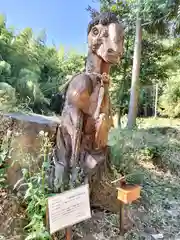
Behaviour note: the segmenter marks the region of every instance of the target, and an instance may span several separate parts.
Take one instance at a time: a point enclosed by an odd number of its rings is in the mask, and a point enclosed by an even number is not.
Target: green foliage
[[[39,113],[49,113],[49,101],[53,93],[57,93],[60,85],[66,81],[67,75],[71,75],[83,70],[84,66],[84,56],[72,51],[66,54],[63,48],[56,49],[55,47],[50,47],[45,45],[46,36],[44,31],[40,32],[36,38],[31,28],[26,28],[16,35],[12,30],[6,27],[6,19],[1,15],[0,22],[0,81],[10,85],[8,86],[15,90],[15,96],[17,100],[16,105],[25,105],[28,111],[30,108]],[[14,107],[9,104],[6,108],[4,104],[3,110],[11,109]]]
[[[7,154],[4,150],[0,150],[0,188],[5,187],[6,175],[6,171],[7,165],[6,167],[5,162],[6,154]]]
[[[180,185],[179,176],[180,167],[179,160],[180,147],[179,120],[162,118],[149,118],[145,119],[137,119],[138,127],[136,130],[131,131],[127,129],[115,129],[110,133],[109,140],[109,144],[111,148],[114,162],[117,170],[123,174],[125,174],[127,182],[141,184],[141,198],[136,202],[129,205],[129,215],[135,224],[135,225],[131,230],[126,232],[125,237],[127,239],[144,239],[144,236],[149,236],[147,229],[155,229],[155,233],[159,229],[165,237],[172,239],[175,235],[179,236],[179,213],[176,215],[180,205],[179,191],[178,190]]]
[[[151,128],[151,126],[146,126],[146,129],[138,129],[131,131],[127,129],[116,129],[112,130],[109,136],[109,145],[111,146],[112,160],[117,169],[121,174],[125,175],[134,174],[138,176],[135,172],[142,168],[142,167],[150,162],[162,169],[167,170],[168,168],[170,172],[178,174],[180,167],[178,158],[178,154],[180,147],[178,137],[179,131],[173,128],[161,128],[159,127],[155,128]]]
[[[167,82],[163,88],[163,92],[161,97],[160,98],[160,108],[162,109],[161,112],[163,115],[167,115],[171,117],[180,117],[180,75],[180,71],[179,74],[176,75],[169,78]]]
[[[4,188],[7,187],[6,180],[6,173],[8,166],[6,162],[7,157],[9,157],[9,138],[8,134],[5,136],[1,136],[0,141],[0,188]],[[1,124],[3,125],[4,121],[3,123],[2,115],[1,117]],[[1,131],[0,129],[0,132],[2,135]]]
[[[2,99],[0,109],[4,111],[22,109],[29,111],[30,110],[39,113],[49,114],[49,101],[53,93],[58,92],[59,88],[71,75],[84,70],[84,63],[85,57],[73,51],[66,53],[63,47],[46,46],[46,33],[42,30],[36,38],[32,29],[27,27],[19,33],[15,34],[13,28],[6,28],[6,18],[1,15],[0,20],[0,82],[8,84],[15,92],[15,97],[10,101],[7,95],[1,91],[0,98]],[[179,50],[179,38],[174,38],[177,36],[179,27],[178,21],[179,17],[179,7],[177,1],[148,0],[146,1],[141,1],[141,14],[143,30],[142,52],[140,78],[141,87],[139,103],[139,109],[143,109],[145,105],[154,108],[154,101],[151,95],[144,90],[144,86],[149,85],[153,91],[153,84],[159,82],[159,95],[167,95],[166,87],[169,83],[172,75],[176,75],[180,65]],[[117,14],[119,18],[123,23],[125,28],[125,37],[124,54],[121,64],[113,67],[111,72],[112,78],[111,94],[114,112],[118,112],[122,115],[128,111],[128,106],[132,72],[133,52],[135,29],[135,22],[138,5],[136,1],[132,0],[124,1],[117,1],[101,0],[101,11],[110,10]],[[96,14],[95,10],[90,7],[88,9],[92,14]],[[168,106],[161,101],[160,105],[163,105],[163,109],[167,109]],[[169,114],[170,111],[165,111],[168,116]],[[177,104],[177,102],[173,102],[173,106]],[[179,114],[173,114],[174,117]]]
[[[45,220],[46,215],[47,203],[48,193],[48,189],[46,185],[45,176],[46,171],[49,163],[48,158],[48,151],[50,146],[50,142],[48,137],[46,133],[39,136],[41,141],[42,148],[41,149],[40,156],[38,156],[42,158],[42,166],[39,170],[39,172],[33,173],[28,169],[24,169],[23,172],[24,180],[25,178],[28,188],[24,197],[25,202],[26,200],[27,206],[27,210],[26,208],[28,219],[29,219],[29,223],[25,228],[26,232],[27,230],[27,235],[26,240],[42,240],[47,239],[47,240],[51,239],[51,237],[47,229],[46,228],[44,218]]]
[[[154,112],[154,96],[146,91],[147,84],[153,93],[154,84],[158,82],[159,90],[159,96],[168,93],[163,93],[166,87],[168,79],[173,75],[178,75],[177,71],[180,65],[179,58],[179,40],[178,36],[179,30],[179,2],[175,0],[171,1],[167,0],[147,0],[139,1],[132,0],[122,1],[100,0],[101,6],[101,10],[105,11],[109,10],[114,12],[124,24],[125,32],[125,37],[124,54],[121,65],[115,66],[112,70],[112,82],[111,94],[114,110],[118,112],[122,115],[128,111],[129,93],[130,93],[132,69],[134,40],[135,32],[135,20],[139,5],[140,3],[140,15],[142,23],[143,32],[141,64],[140,75],[140,85],[139,112],[143,110],[144,106],[149,106]],[[170,110],[165,112],[169,116]],[[174,101],[174,105],[178,104]]]

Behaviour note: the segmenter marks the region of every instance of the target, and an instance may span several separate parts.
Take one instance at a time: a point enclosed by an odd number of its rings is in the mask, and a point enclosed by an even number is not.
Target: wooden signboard
[[[85,220],[91,218],[90,202],[89,197],[89,185],[87,184],[74,189],[65,192],[48,198],[48,218],[49,222],[50,234],[56,233],[55,232],[73,225]]]

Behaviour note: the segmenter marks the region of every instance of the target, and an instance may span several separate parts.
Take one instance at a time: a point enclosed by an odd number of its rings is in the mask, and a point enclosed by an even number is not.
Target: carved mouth
[[[119,62],[120,57],[116,55],[117,56],[114,55],[113,57],[112,55],[107,57],[107,62],[111,64],[115,64]]]

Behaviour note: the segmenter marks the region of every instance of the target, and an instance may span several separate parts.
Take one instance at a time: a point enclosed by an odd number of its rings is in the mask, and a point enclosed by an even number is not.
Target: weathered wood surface
[[[6,159],[9,167],[7,170],[7,182],[10,187],[14,188],[15,184],[22,178],[22,168],[31,168],[34,172],[39,168],[38,163],[40,163],[40,153],[42,146],[41,147],[42,142],[39,137],[39,133],[42,131],[48,133],[48,137],[53,141],[54,136],[55,138],[56,130],[57,126],[61,123],[60,118],[53,116],[46,116],[34,114],[13,113],[3,114],[2,119],[1,128],[1,136],[7,134],[7,131],[12,130],[12,135],[10,141],[10,145],[9,147],[11,150],[10,158]],[[3,121],[5,125],[3,129]]]

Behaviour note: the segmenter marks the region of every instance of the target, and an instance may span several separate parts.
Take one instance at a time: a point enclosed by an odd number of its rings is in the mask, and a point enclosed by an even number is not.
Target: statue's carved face
[[[108,25],[104,25],[100,24],[93,26],[88,36],[88,44],[91,49],[95,53],[106,62],[111,64],[115,64],[119,62],[120,58],[122,57],[123,51],[124,35],[124,31],[122,25],[119,23],[111,23]]]

